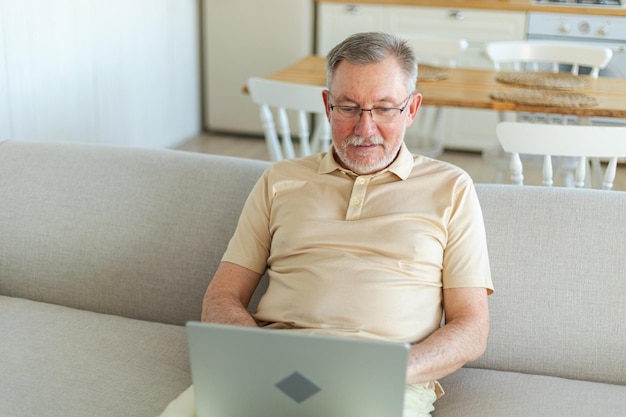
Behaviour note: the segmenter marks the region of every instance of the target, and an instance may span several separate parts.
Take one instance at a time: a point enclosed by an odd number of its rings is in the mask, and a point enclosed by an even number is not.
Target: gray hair
[[[337,67],[342,61],[346,61],[352,64],[362,65],[380,62],[389,56],[395,56],[406,76],[406,81],[407,91],[410,93],[415,90],[417,79],[417,59],[412,49],[409,45],[407,41],[395,35],[378,32],[366,32],[354,34],[350,36],[330,50],[326,58],[326,63],[327,85],[330,88],[335,71]]]

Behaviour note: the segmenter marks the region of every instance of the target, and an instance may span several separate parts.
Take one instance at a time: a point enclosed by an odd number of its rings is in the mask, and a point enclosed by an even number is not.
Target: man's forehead
[[[359,104],[376,103],[397,103],[405,99],[408,95],[405,79],[402,75],[398,74],[383,73],[375,72],[367,74],[351,74],[346,72],[333,79],[329,89],[331,97],[335,100],[344,100]]]
[[[404,86],[406,82],[406,76],[396,59],[389,57],[381,61],[365,64],[359,64],[343,61],[336,67],[331,80],[331,88],[336,84],[347,85],[362,84],[370,86],[379,86],[382,88],[395,88],[398,86]]]
[[[349,102],[357,104],[370,103],[396,103],[400,99],[392,95],[383,93],[379,94],[365,94],[362,92],[353,92],[347,91],[340,94],[331,96],[336,100],[343,102]]]

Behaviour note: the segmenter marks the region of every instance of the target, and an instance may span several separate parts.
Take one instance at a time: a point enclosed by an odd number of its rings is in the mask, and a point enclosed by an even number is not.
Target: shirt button
[[[355,199],[354,201],[353,199],[353,205],[358,206],[362,203],[361,202],[359,199]]]
[[[363,178],[360,178],[359,181],[360,184],[365,184],[366,182],[367,181]]]

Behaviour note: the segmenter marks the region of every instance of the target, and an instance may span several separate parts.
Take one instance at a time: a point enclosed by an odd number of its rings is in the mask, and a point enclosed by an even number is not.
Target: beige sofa
[[[190,384],[184,323],[199,318],[202,295],[231,234],[245,197],[268,163],[257,161],[162,150],[148,150],[77,144],[6,142],[0,143],[0,416],[23,417],[42,416],[153,417]],[[496,293],[491,298],[492,329],[489,347],[483,358],[441,381],[448,394],[438,401],[435,417],[622,416],[626,414],[626,193],[508,186],[477,185],[485,216]]]

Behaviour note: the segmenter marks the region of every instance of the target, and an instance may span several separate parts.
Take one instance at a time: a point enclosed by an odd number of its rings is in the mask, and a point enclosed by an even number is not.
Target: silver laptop
[[[198,417],[401,417],[403,412],[406,367],[408,359],[408,344],[313,335],[287,331],[228,326],[195,322],[188,322],[187,329],[192,376]]]

